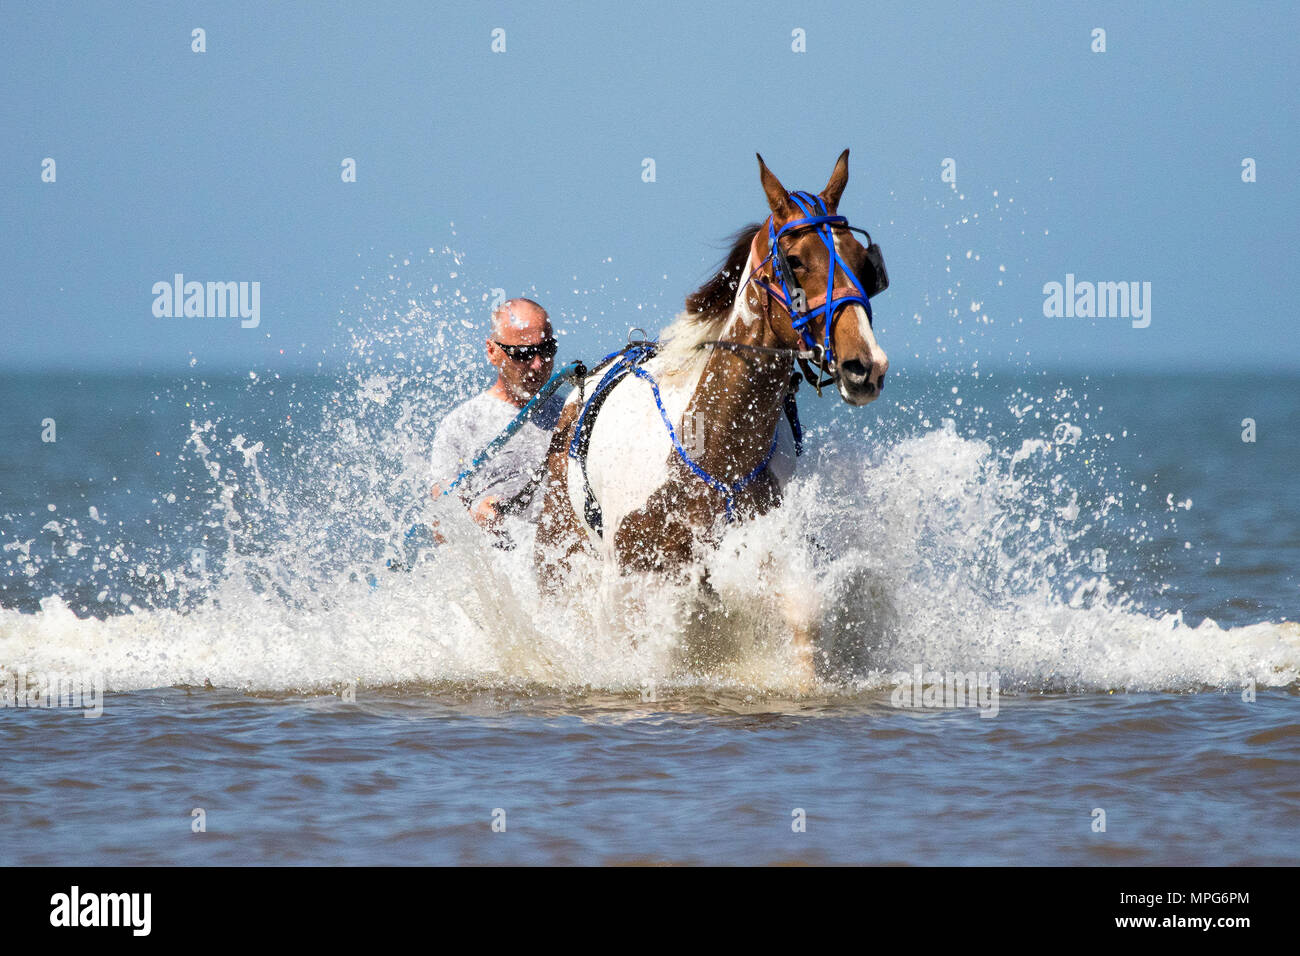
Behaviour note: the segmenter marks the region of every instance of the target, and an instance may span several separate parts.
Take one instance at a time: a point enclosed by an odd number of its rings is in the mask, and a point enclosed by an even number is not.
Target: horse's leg
[[[791,633],[796,688],[803,692],[811,690],[816,684],[815,654],[819,643],[819,603],[810,581],[788,567],[777,567],[773,556],[769,554],[764,563],[766,568],[776,576],[772,591],[780,613]],[[779,506],[783,497],[781,486],[769,472],[760,477],[747,491],[745,505],[748,515],[763,515]]]
[[[815,655],[818,633],[818,623],[816,617],[806,613],[804,596],[792,593],[787,590],[778,593],[783,615],[792,632],[796,688],[802,692],[810,691],[816,685],[816,668]]]
[[[791,637],[791,650],[794,684],[800,692],[810,691],[815,686],[817,676],[816,657],[820,641],[820,601],[813,582],[795,569],[777,565],[773,556],[769,553],[760,566],[760,576],[771,601],[768,606],[779,615]]]
[[[627,514],[620,523],[614,540],[621,569],[634,572],[678,573],[684,570],[694,556],[696,544],[715,543],[716,504],[698,492],[698,479],[691,474],[672,478],[652,494],[643,507]],[[771,590],[778,610],[791,633],[796,688],[803,693],[816,686],[815,652],[817,647],[819,602],[813,585],[789,568],[777,567],[770,557],[766,568],[776,579]],[[779,505],[781,494],[777,483],[766,476],[753,484],[736,503],[738,513],[748,516],[762,514]]]
[[[642,572],[675,573],[682,571],[693,557],[697,528],[708,526],[708,522],[699,520],[699,511],[705,519],[712,518],[685,489],[679,481],[671,478],[650,495],[644,506],[628,513],[622,518],[614,535],[614,543],[620,568],[626,571]]]
[[[534,563],[542,593],[555,593],[572,570],[571,559],[577,554],[591,551],[586,532],[572,506],[568,490],[568,446],[580,408],[576,403],[565,407],[553,433],[548,453],[543,508],[535,541]]]

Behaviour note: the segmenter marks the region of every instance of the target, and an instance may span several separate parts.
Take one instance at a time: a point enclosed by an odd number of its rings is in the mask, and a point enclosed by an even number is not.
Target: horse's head
[[[869,298],[888,287],[888,280],[880,250],[863,230],[853,228],[837,211],[848,177],[848,149],[839,156],[827,186],[818,194],[802,192],[788,193],[759,155],[760,176],[772,214],[755,236],[755,261],[761,264],[752,278],[789,317],[789,322],[773,321],[773,331],[786,347],[819,352],[821,370],[831,374],[844,401],[854,405],[865,405],[880,395],[889,359],[874,338]],[[865,247],[853,233],[867,235]]]

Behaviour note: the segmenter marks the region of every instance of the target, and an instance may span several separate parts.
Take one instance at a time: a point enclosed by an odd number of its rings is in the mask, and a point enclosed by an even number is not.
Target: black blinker
[[[889,285],[889,279],[882,252],[881,247],[871,241],[866,250],[866,265],[859,277],[866,295],[871,298],[887,289]]]

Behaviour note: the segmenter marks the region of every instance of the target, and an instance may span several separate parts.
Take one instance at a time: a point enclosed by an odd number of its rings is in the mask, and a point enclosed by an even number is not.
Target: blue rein
[[[586,373],[585,365],[578,360],[566,365],[550,377],[507,425],[504,430],[485,447],[473,460],[441,493],[439,497],[445,497],[472,475],[522,427],[551,395],[567,382],[571,383]],[[407,538],[419,526],[417,525],[407,532]]]

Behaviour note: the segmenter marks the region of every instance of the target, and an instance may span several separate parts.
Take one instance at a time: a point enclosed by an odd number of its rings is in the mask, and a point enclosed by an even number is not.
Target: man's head
[[[527,298],[510,299],[493,312],[492,333],[486,342],[487,356],[490,363],[498,369],[500,381],[506,390],[516,401],[523,402],[531,398],[552,374],[555,342],[546,310]]]

